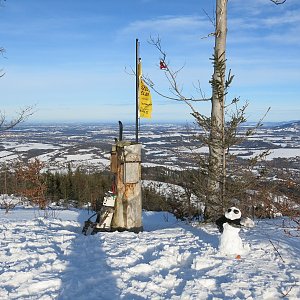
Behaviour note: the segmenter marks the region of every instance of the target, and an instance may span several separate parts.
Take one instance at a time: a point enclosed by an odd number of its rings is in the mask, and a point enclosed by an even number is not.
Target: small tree
[[[9,197],[8,194],[12,194],[14,190],[12,186],[13,178],[11,170],[10,172],[10,167],[6,162],[2,164],[1,163],[0,174],[0,193],[2,194],[0,197],[0,208],[6,209],[5,210],[5,212],[8,213],[8,211],[13,209],[18,203],[17,199],[14,197]]]
[[[28,198],[33,204],[38,205],[40,209],[45,209],[47,205],[46,192],[47,188],[46,183],[44,177],[41,172],[44,167],[44,163],[36,159],[25,164],[24,162],[19,162],[16,167],[16,171],[18,186],[18,193],[24,197]]]

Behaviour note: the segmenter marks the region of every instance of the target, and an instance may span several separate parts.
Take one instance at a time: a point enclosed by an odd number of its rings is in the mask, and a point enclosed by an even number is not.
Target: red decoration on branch
[[[162,70],[166,70],[168,68],[166,64],[163,60],[160,60],[160,69]]]

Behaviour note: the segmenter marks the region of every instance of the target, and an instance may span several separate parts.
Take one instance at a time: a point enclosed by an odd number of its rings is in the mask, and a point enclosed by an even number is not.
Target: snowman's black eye
[[[232,211],[236,214],[240,213],[239,212],[239,210],[235,209]]]
[[[231,208],[229,208],[228,211],[229,214],[231,212]]]

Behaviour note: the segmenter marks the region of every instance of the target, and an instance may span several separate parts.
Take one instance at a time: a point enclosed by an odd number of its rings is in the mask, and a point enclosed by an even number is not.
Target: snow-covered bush
[[[15,208],[17,205],[21,203],[21,199],[20,197],[16,197],[13,195],[2,194],[1,196],[0,194],[0,209],[5,209],[5,213],[7,213],[11,210]]]

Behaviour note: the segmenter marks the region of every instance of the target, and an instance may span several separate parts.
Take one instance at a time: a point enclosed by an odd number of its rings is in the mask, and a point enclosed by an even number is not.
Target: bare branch
[[[294,285],[289,288],[286,292],[281,292],[283,297],[285,298],[297,284],[298,283],[294,283]]]
[[[186,103],[192,110],[195,114],[195,110],[190,102],[205,101],[211,101],[211,98],[204,98],[196,99],[192,97],[186,97],[183,95],[182,88],[178,85],[177,77],[179,73],[185,67],[183,66],[175,71],[171,68],[169,63],[166,61],[167,55],[163,50],[161,44],[161,40],[158,36],[155,40],[151,35],[149,43],[154,46],[155,46],[161,55],[160,62],[164,66],[163,70],[166,77],[170,85],[169,91],[174,95],[174,97],[163,94],[156,89],[153,82],[148,78],[144,78],[145,82],[159,95],[167,99],[178,101],[182,101]]]
[[[213,26],[214,29],[216,27],[215,20],[215,19],[210,17],[208,13],[203,9],[203,11]]]
[[[0,111],[0,132],[8,130],[25,121],[34,113],[33,108],[32,106],[29,106],[22,109],[15,118],[10,121],[8,121],[7,122],[5,113],[4,113]]]
[[[203,9],[203,11],[209,20],[210,22],[213,26],[214,30],[215,30],[216,27],[216,23],[215,18],[211,18],[207,12]],[[216,31],[212,32],[205,36],[200,39],[202,39],[209,38],[207,37],[215,36],[216,34],[216,32],[214,32]],[[215,16],[215,13],[214,14]]]
[[[3,47],[0,47],[0,53],[3,57],[4,56],[5,50]],[[0,73],[0,78],[4,76],[6,74],[1,72],[4,70],[0,69],[1,75]]]
[[[194,87],[197,92],[201,94],[201,99],[208,99],[205,94],[205,91],[204,93],[201,87],[200,81],[198,79],[198,86],[196,86],[193,84]],[[211,98],[209,99],[210,101],[211,99]]]
[[[280,5],[285,3],[287,1],[285,0],[269,0],[272,2],[277,5]]]
[[[130,72],[126,70],[128,69],[125,67],[125,73],[132,76],[136,76],[136,74],[133,68],[131,66],[130,68]]]
[[[285,261],[280,253],[277,248],[277,246],[276,248],[274,244],[271,240],[270,238],[269,240],[274,249],[277,253],[283,262],[284,264],[285,262]]]

